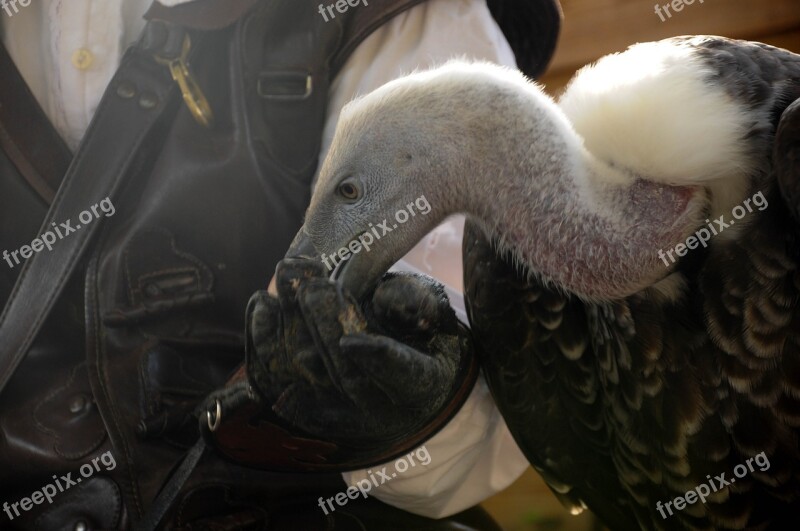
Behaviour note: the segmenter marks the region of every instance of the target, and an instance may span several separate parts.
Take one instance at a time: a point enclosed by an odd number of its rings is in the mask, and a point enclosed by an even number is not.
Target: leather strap
[[[158,495],[144,517],[135,527],[135,531],[151,531],[157,529],[171,508],[180,493],[182,488],[206,452],[207,447],[203,438],[201,436],[184,458],[180,465],[172,475]]]
[[[58,223],[70,220],[77,223],[79,213],[108,196],[113,200],[125,178],[143,168],[159,148],[168,127],[158,127],[168,120],[179,101],[180,93],[167,68],[155,61],[152,53],[146,53],[141,43],[127,51],[100,104],[79,151],[69,167],[44,222],[41,233]],[[24,265],[0,318],[0,394],[25,355],[70,276],[74,273],[93,236],[98,232],[103,218],[98,218],[58,241],[51,251],[33,254]],[[201,34],[194,39],[193,51],[198,49]],[[96,134],[95,131],[116,131],[116,135]]]
[[[4,46],[0,41],[0,121],[0,147],[8,156],[22,176],[46,204],[51,204],[72,158],[72,154],[39,105]]]
[[[331,59],[330,64],[331,72],[336,73],[342,69],[350,56],[364,39],[399,14],[427,0],[406,0],[401,2],[383,2],[370,4],[368,9],[351,10],[352,14],[348,13],[348,17],[343,41],[335,54]]]
[[[204,30],[211,30],[220,29],[229,26],[237,21],[256,4],[258,0],[195,0],[189,3],[168,7],[155,1],[143,17],[147,20],[160,20],[169,22],[175,25],[191,29]]]

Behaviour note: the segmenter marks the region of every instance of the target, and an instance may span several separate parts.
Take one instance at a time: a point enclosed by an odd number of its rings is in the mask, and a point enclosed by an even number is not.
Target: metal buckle
[[[264,71],[259,74],[257,89],[259,96],[265,99],[280,100],[305,100],[313,93],[313,79],[311,74],[306,71],[276,70],[274,71]]]
[[[190,35],[186,33],[183,41],[181,53],[178,58],[164,58],[157,54],[154,59],[160,64],[168,66],[172,77],[180,87],[183,98],[192,115],[198,123],[206,127],[211,127],[213,123],[213,112],[207,99],[191,72],[186,62],[191,46]]]
[[[221,423],[222,415],[222,410],[220,401],[217,399],[215,402],[216,409],[215,414],[212,414],[211,410],[206,410],[207,418],[207,423],[208,427],[211,432],[215,432]]]

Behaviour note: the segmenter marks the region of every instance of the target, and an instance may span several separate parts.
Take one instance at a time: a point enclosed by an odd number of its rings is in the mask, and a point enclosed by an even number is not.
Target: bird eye
[[[347,181],[340,183],[337,189],[338,194],[345,199],[350,201],[354,201],[360,197],[360,192],[359,188],[356,184],[351,181]]]

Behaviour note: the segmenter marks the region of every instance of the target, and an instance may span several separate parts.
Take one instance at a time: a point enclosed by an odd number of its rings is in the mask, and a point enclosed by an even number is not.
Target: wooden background
[[[551,94],[557,95],[577,69],[606,54],[623,50],[632,43],[652,41],[679,35],[708,34],[759,41],[800,53],[800,0],[704,0],[704,4],[697,0],[677,12],[663,22],[655,12],[655,4],[665,5],[665,0],[561,0],[564,16],[562,31],[555,57],[546,75],[540,80]],[[587,531],[599,529],[590,514],[573,516],[566,512],[537,475],[530,468],[512,487],[492,498],[483,504],[506,531]]]
[[[800,52],[800,0],[706,0],[701,4],[698,0],[674,14],[663,22],[655,12],[655,3],[663,5],[668,1],[642,0],[561,0],[564,18],[561,34],[555,56],[546,75],[541,80],[552,93],[557,93],[565,84],[577,69],[606,54],[621,51],[631,44],[682,35],[707,34],[758,41]]]

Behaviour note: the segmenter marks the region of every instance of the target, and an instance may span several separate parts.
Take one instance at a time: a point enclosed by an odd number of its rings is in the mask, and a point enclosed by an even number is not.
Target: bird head
[[[453,99],[444,94],[425,91],[426,97],[420,98],[420,85],[430,81],[422,73],[387,85],[350,103],[342,110],[330,149],[320,171],[303,230],[313,243],[318,256],[339,281],[358,297],[369,291],[390,267],[453,211],[456,201],[441,189],[444,177],[459,173],[462,162],[458,154],[468,147]]]

